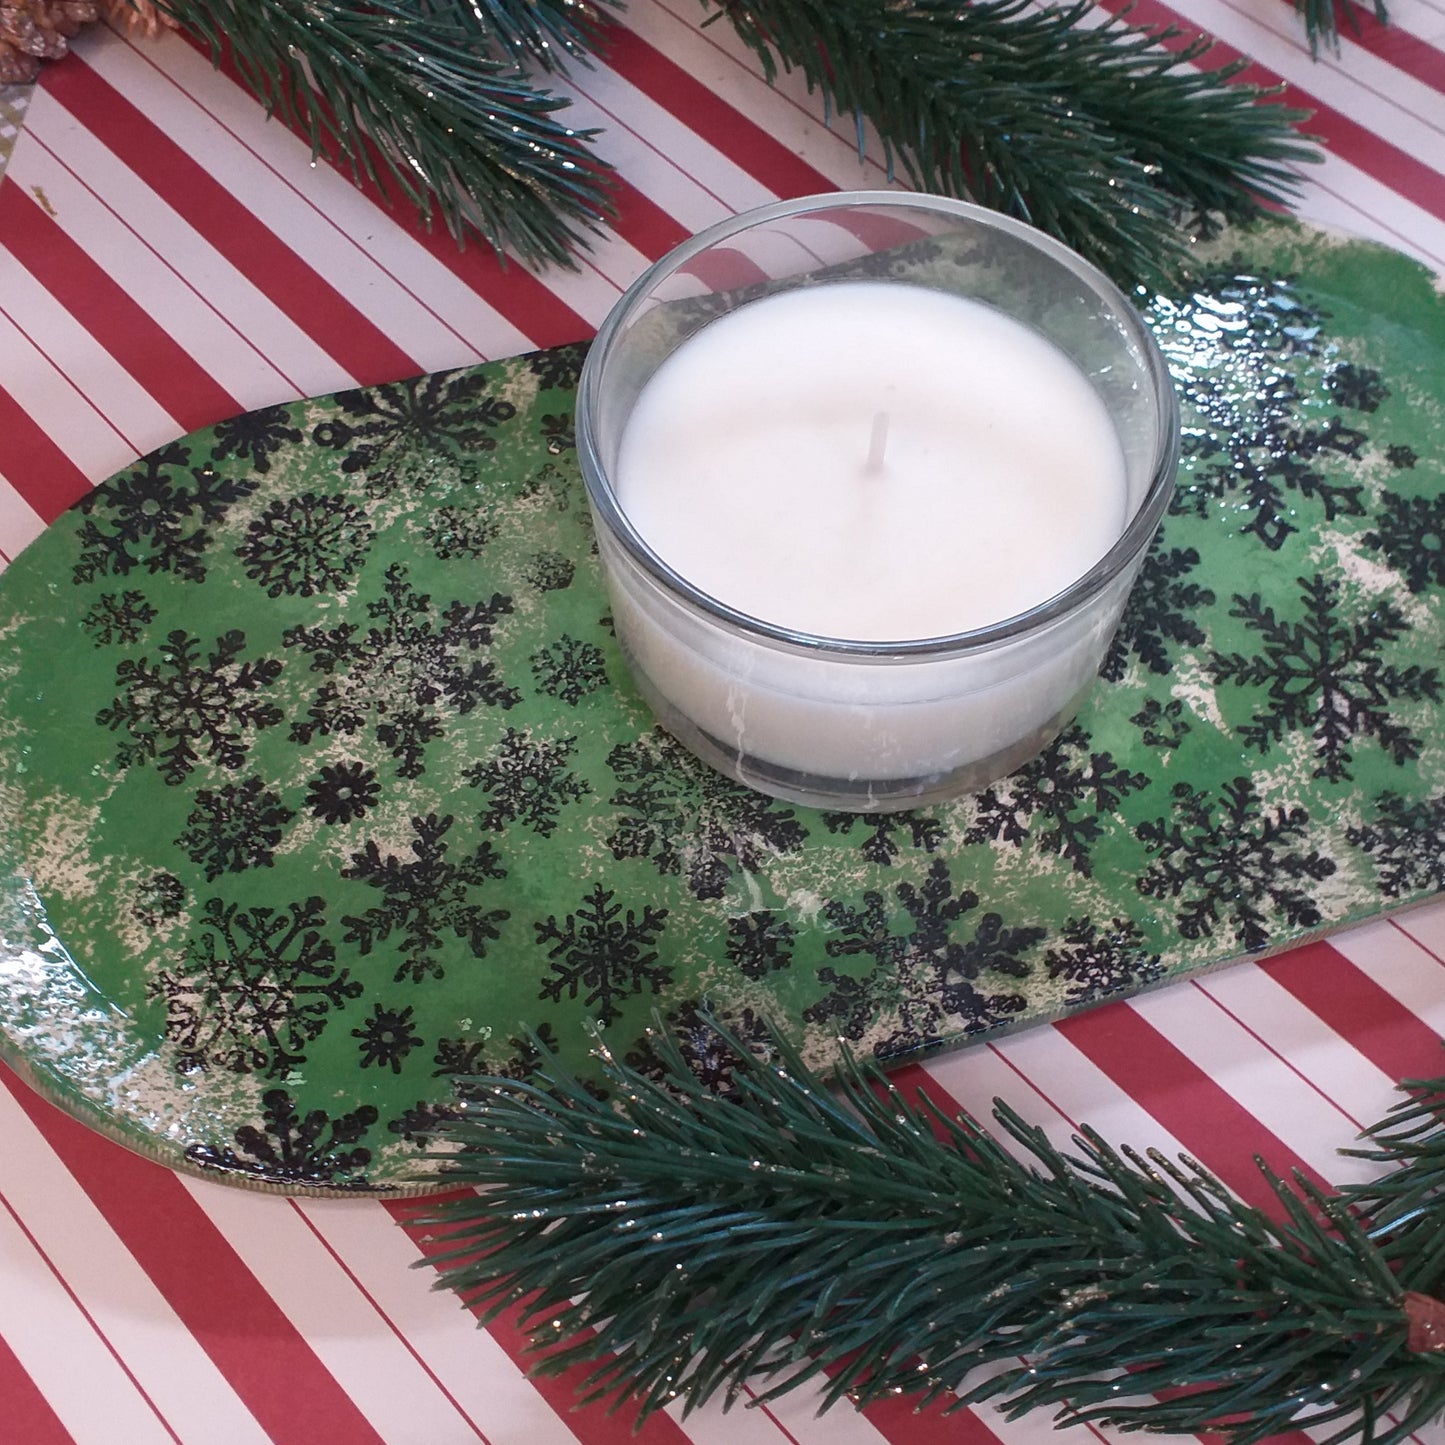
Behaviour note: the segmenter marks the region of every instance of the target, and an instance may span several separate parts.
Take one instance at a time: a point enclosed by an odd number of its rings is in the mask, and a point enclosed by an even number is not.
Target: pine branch
[[[1355,34],[1360,32],[1359,13],[1366,8],[1362,0],[1294,0],[1296,10],[1303,18],[1312,56],[1317,58],[1321,43],[1338,54],[1339,48],[1339,17],[1343,14]],[[1371,7],[1376,20],[1383,24],[1388,23],[1388,16],[1385,0],[1372,0]]]
[[[490,0],[483,7],[457,0],[159,0],[180,26],[209,45],[214,60],[229,55],[242,82],[266,107],[308,138],[314,153],[337,153],[355,177],[396,189],[430,223],[438,216],[457,239],[476,232],[499,251],[510,247],[525,261],[572,264],[572,256],[609,211],[604,167],[587,144],[594,131],[569,129],[557,116],[567,102],[531,84],[523,67],[558,69],[563,56],[582,57],[593,45],[599,21],[595,9],[558,0]]]
[[[844,1064],[834,1095],[781,1040],[762,1061],[724,1034],[737,1059],[735,1101],[710,1096],[666,1035],[655,1041],[666,1075],[660,1084],[602,1054],[613,1102],[602,1102],[546,1051],[532,1082],[489,1077],[465,1088],[460,1117],[443,1135],[463,1150],[447,1166],[451,1182],[478,1185],[485,1194],[442,1202],[422,1224],[441,1237],[442,1278],[487,1317],[521,1304],[547,1373],[587,1365],[587,1397],[636,1402],[644,1415],[678,1397],[690,1409],[720,1394],[730,1403],[750,1381],[768,1398],[817,1380],[826,1402],[875,1400],[901,1392],[929,1400],[995,1401],[1014,1414],[1041,1407],[1136,1429],[1218,1432],[1243,1445],[1289,1427],[1308,1408],[1312,1427],[1390,1445],[1445,1409],[1445,1356],[1411,1349],[1414,1304],[1350,1200],[1267,1175],[1280,1218],[1241,1203],[1197,1164],[1115,1150],[1086,1130],[1070,1158],[1004,1106],[996,1110],[1001,1138],[902,1098],[871,1065]],[[1005,1369],[980,1383],[975,1370],[1000,1363]]]
[[[1266,94],[1255,87],[1227,84],[1246,61],[1206,74],[1178,68],[1203,54],[1210,42],[1199,38],[1173,54],[1161,45],[1178,31],[1151,31],[1111,18],[1096,24],[1097,11],[1087,2],[1033,9],[1023,0],[978,0],[962,7],[951,0],[717,0],[740,36],[759,55],[767,72],[799,70],[838,112],[856,117],[861,152],[864,115],[875,125],[890,169],[897,165],[914,186],[981,202],[1047,230],[1127,284],[1165,281],[1180,269],[1187,228],[1218,218],[1237,222],[1261,215],[1262,203],[1284,203],[1296,190],[1295,166],[1319,158],[1314,145],[1292,129],[1304,113],[1261,102]]]

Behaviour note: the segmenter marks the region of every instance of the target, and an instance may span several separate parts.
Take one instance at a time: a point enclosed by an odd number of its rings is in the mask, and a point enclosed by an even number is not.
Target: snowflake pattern
[[[451,602],[437,618],[430,597],[411,588],[405,566],[395,562],[385,573],[385,596],[366,605],[373,624],[364,631],[349,622],[330,627],[297,626],[286,630],[283,641],[311,657],[311,669],[330,678],[315,694],[304,717],[292,721],[291,740],[306,744],[318,735],[354,735],[374,716],[376,737],[396,758],[398,776],[413,779],[425,772],[425,745],[445,732],[439,712],[444,706],[463,716],[479,705],[508,709],[520,701],[520,694],[499,678],[494,661],[476,656],[491,643],[497,619],[512,612],[511,599],[496,593],[486,602]]]
[[[1380,888],[1388,897],[1397,898],[1412,892],[1437,892],[1445,890],[1445,793],[1422,799],[1410,799],[1388,791],[1380,796],[1373,821],[1347,829],[1347,841],[1374,859]]]
[[[388,1122],[387,1129],[421,1150],[429,1147],[438,1130],[445,1124],[460,1118],[460,1111],[453,1106],[420,1099],[400,1115]]]
[[[1200,609],[1214,605],[1215,594],[1189,578],[1201,561],[1194,548],[1167,548],[1156,542],[1147,557],[1127,603],[1117,631],[1100,669],[1102,678],[1116,683],[1124,678],[1131,655],[1155,675],[1168,675],[1174,662],[1169,643],[1190,647],[1201,646],[1207,639],[1195,619]]]
[[[1187,939],[1211,938],[1219,928],[1228,928],[1233,938],[1250,953],[1265,947],[1279,921],[1297,929],[1318,926],[1323,915],[1304,885],[1330,877],[1335,871],[1334,861],[1308,845],[1309,814],[1301,807],[1282,807],[1266,812],[1249,778],[1243,776],[1224,784],[1216,796],[1180,782],[1173,787],[1174,817],[1141,824],[1135,833],[1156,858],[1136,885],[1144,897],[1182,900],[1175,916],[1180,933]]]
[[[1373,368],[1357,366],[1349,362],[1338,363],[1325,379],[1324,385],[1328,394],[1339,405],[1368,413],[1374,413],[1390,394],[1379,371]]]
[[[235,550],[251,579],[261,584],[272,598],[285,594],[304,598],[347,587],[366,556],[373,538],[373,527],[365,511],[342,496],[308,492],[272,501],[248,527],[245,539]]]
[[[498,535],[500,525],[490,511],[483,508],[463,508],[449,505],[438,508],[427,516],[423,530],[424,538],[440,560],[481,557],[488,543]]]
[[[597,646],[564,633],[552,643],[532,654],[530,660],[536,685],[539,691],[574,707],[586,696],[608,685],[608,677],[603,654]]]
[[[605,842],[616,859],[649,858],[661,875],[683,875],[697,899],[721,898],[735,867],[747,873],[758,872],[768,857],[798,851],[809,834],[792,810],[771,798],[741,786],[697,760],[669,734],[656,728],[635,743],[616,746],[606,761],[620,787],[608,801],[626,814]]]
[[[670,1041],[674,1044],[692,1075],[711,1093],[724,1099],[737,1097],[735,1074],[743,1059],[719,1031],[718,1024],[754,1056],[766,1060],[772,1056],[773,1039],[765,1020],[749,1007],[735,1014],[712,1008],[707,1001],[686,1000],[666,1014],[665,1024]],[[654,1029],[646,1029],[637,1047],[625,1054],[626,1065],[666,1088],[672,1076]]]
[[[442,978],[446,971],[440,956],[446,931],[465,942],[478,960],[486,956],[488,943],[500,937],[499,927],[511,914],[505,909],[490,909],[473,900],[473,891],[507,875],[490,843],[484,841],[463,858],[448,858],[450,846],[446,836],[456,819],[432,814],[410,820],[415,837],[409,862],[381,851],[375,840],[369,840],[363,850],[355,853],[341,875],[382,892],[384,901],[362,913],[343,917],[346,941],[357,944],[363,957],[397,933],[401,939],[396,949],[402,956],[392,980],[419,982],[428,977]]]
[[[180,479],[189,461],[188,449],[178,442],[149,453],[134,469],[84,496],[74,509],[83,519],[77,533],[82,550],[72,572],[76,583],[86,583],[103,576],[125,576],[138,567],[150,574],[168,573],[192,582],[202,582],[208,572],[204,556],[211,542],[213,527],[223,520],[231,507],[257,489],[257,480],[224,478],[210,464],[190,471],[190,481]]]
[[[153,664],[148,656],[123,660],[116,668],[116,684],[121,694],[96,714],[97,723],[127,737],[116,746],[116,763],[122,769],[154,763],[167,784],[178,785],[196,769],[203,755],[220,768],[238,770],[247,758],[250,734],[282,722],[282,710],[264,694],[282,671],[281,661],[269,658],[241,661],[247,640],[240,630],[227,631],[203,656],[200,639],[178,629],[169,634]]]
[[[586,343],[574,344],[533,353],[526,358],[529,371],[538,378],[539,383],[543,388],[575,389],[579,381],[587,350]]]
[[[569,913],[561,925],[553,914],[543,923],[534,923],[537,944],[546,948],[552,977],[542,979],[540,998],[556,1001],[581,996],[585,1008],[596,1010],[596,1018],[605,1027],[618,1017],[625,999],[649,991],[656,995],[672,981],[673,969],[660,961],[656,945],[669,911],[644,905],[640,914],[614,901],[616,891],[594,884],[575,913]]]
[[[131,915],[145,927],[153,930],[165,923],[180,917],[186,898],[186,889],[180,879],[168,871],[157,870],[137,886],[131,908]]]
[[[371,1151],[359,1144],[379,1118],[376,1108],[366,1104],[352,1112],[333,1116],[316,1109],[301,1115],[291,1094],[278,1087],[263,1094],[261,1126],[245,1125],[236,1131],[232,1145],[195,1144],[185,1149],[187,1161],[205,1170],[253,1176],[274,1185],[362,1190],[369,1186],[364,1172],[371,1161]]]
[[[542,416],[540,420],[541,435],[546,444],[547,451],[552,455],[557,456],[576,449],[575,420],[571,412]]]
[[[1230,614],[1263,636],[1263,652],[1252,656],[1212,653],[1214,679],[1267,690],[1266,702],[1239,731],[1244,742],[1264,753],[1291,729],[1311,730],[1318,762],[1313,775],[1333,781],[1351,778],[1352,744],[1359,735],[1373,736],[1394,762],[1401,765],[1418,758],[1422,742],[1390,712],[1395,701],[1441,700],[1439,671],[1414,664],[1400,668],[1385,661],[1384,648],[1408,630],[1408,624],[1392,603],[1380,598],[1363,619],[1342,619],[1339,614],[1340,586],[1319,574],[1300,581],[1304,618],[1297,622],[1281,617],[1256,594],[1236,597]]]
[[[894,930],[894,914],[878,891],[865,891],[860,907],[837,899],[827,903],[822,913],[835,934],[824,946],[830,958],[867,958],[870,966],[865,974],[842,973],[827,965],[818,970],[818,978],[830,991],[802,1011],[805,1021],[829,1023],[850,1040],[861,1040],[876,1023],[892,1024],[893,1032],[875,1043],[874,1052],[881,1060],[913,1052],[939,1042],[946,1026],[972,1034],[995,1026],[1025,1009],[1026,999],[1016,992],[988,993],[976,985],[985,972],[1024,979],[1033,971],[1026,956],[1046,935],[1046,929],[1032,926],[1008,927],[1000,914],[989,911],[973,921],[972,937],[966,937],[963,918],[978,907],[979,896],[968,888],[955,892],[947,862],[936,858],[922,886],[901,882],[893,890],[912,926],[905,933]]]
[[[1179,489],[1172,509],[1205,518],[1222,503],[1250,515],[1241,530],[1276,551],[1300,528],[1292,518],[1299,500],[1319,505],[1327,522],[1344,515],[1363,516],[1362,487],[1328,480],[1312,463],[1324,455],[1358,457],[1365,435],[1334,418],[1321,429],[1295,425],[1302,394],[1292,366],[1320,355],[1323,313],[1300,297],[1289,279],[1267,275],[1229,274],[1204,278],[1194,296],[1181,303],[1158,296],[1150,308],[1160,341],[1185,398],[1203,424],[1184,430],[1183,455],[1193,466],[1187,485]]]
[[[207,880],[211,882],[226,872],[240,872],[250,868],[272,866],[275,850],[295,813],[260,778],[252,776],[239,783],[229,783],[217,790],[199,789],[195,796],[195,804],[176,843],[192,861],[203,866]]]
[[[463,774],[465,781],[487,794],[490,803],[477,819],[483,829],[501,833],[510,823],[518,822],[543,838],[552,835],[564,806],[590,794],[590,787],[566,768],[576,746],[576,737],[544,739],[510,728],[485,759],[468,767]]]
[[[1445,587],[1445,493],[1430,498],[1406,497],[1388,490],[1382,497],[1376,528],[1364,534],[1363,542],[1382,552],[1391,565],[1402,574],[1411,593],[1420,595],[1433,587]]]
[[[1001,842],[1020,847],[1026,843],[1068,859],[1076,872],[1089,877],[1092,871],[1091,848],[1103,833],[1103,817],[1115,809],[1124,798],[1148,785],[1148,777],[1118,766],[1110,753],[1090,750],[1088,737],[1076,723],[1067,728],[1046,750],[1013,774],[976,796],[974,819],[963,835],[966,843]]]
[[[454,451],[464,456],[496,450],[495,428],[517,415],[513,404],[488,394],[488,381],[481,373],[442,372],[391,385],[337,394],[335,401],[348,420],[338,417],[314,428],[313,439],[318,445],[346,452],[340,467],[347,474],[362,473],[369,496],[385,498],[402,489],[426,490],[440,459]]]
[[[424,1042],[413,1025],[414,1006],[409,1005],[400,1010],[388,1009],[376,1002],[371,1015],[359,1028],[351,1030],[351,1036],[360,1040],[360,1067],[388,1066],[393,1074],[399,1073],[408,1054]]]
[[[359,761],[349,761],[323,767],[307,788],[306,803],[313,815],[329,825],[348,824],[362,817],[376,803],[380,790],[375,771]]]
[[[345,969],[336,969],[334,946],[325,938],[324,900],[316,896],[280,911],[267,906],[246,910],[215,897],[206,901],[198,935],[191,938],[175,968],[161,970],[149,989],[150,996],[164,1001],[167,1013],[164,1035],[177,1046],[177,1067],[183,1072],[214,1068],[242,1074],[257,1073],[276,1078],[306,1061],[306,1048],[326,1027],[330,1014],[361,994],[363,986]]]
[[[533,554],[529,559],[523,573],[525,580],[536,590],[540,592],[563,590],[571,586],[575,575],[575,565],[570,558],[558,552],[548,551]]]
[[[1163,704],[1156,698],[1149,698],[1139,712],[1129,718],[1140,730],[1142,740],[1146,745],[1165,751],[1172,751],[1178,748],[1193,728],[1184,716],[1184,706],[1181,700],[1174,698]]]
[[[746,978],[759,979],[790,966],[792,959],[792,946],[798,933],[794,925],[771,910],[754,910],[742,915],[728,917],[726,927],[726,957]]]
[[[485,1040],[443,1037],[438,1039],[433,1061],[433,1077],[460,1075],[471,1075],[485,1072]]]
[[[860,854],[871,863],[889,865],[897,862],[906,846],[932,854],[942,845],[945,837],[943,826],[936,817],[911,810],[890,813],[866,814],[827,811],[821,816],[831,834],[851,835],[856,829],[864,834],[859,846]],[[899,835],[907,835],[904,842],[899,842]]]
[[[81,626],[93,639],[97,647],[115,644],[131,645],[139,641],[148,625],[158,615],[156,609],[148,603],[142,593],[131,589],[119,594],[111,593],[101,594],[81,619]]]
[[[1147,950],[1143,934],[1132,920],[1116,918],[1102,930],[1092,919],[1069,917],[1063,928],[1061,945],[1047,950],[1043,958],[1050,978],[1067,980],[1066,1004],[1076,1005],[1095,1001],[1112,994],[1134,991],[1160,978],[1164,971],[1160,955]]]
[[[273,405],[242,414],[216,425],[214,429],[215,444],[211,456],[218,461],[232,455],[249,461],[258,473],[269,473],[271,455],[290,443],[300,443],[303,433],[291,425],[289,409],[284,405]]]

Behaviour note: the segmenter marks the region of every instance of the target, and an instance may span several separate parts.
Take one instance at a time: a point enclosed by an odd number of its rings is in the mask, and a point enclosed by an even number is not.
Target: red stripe
[[[695,276],[714,291],[723,291],[748,286],[768,279],[768,273],[744,253],[728,247],[715,247],[693,257],[680,269],[680,273]]]
[[[140,305],[18,186],[0,187],[0,230],[4,243],[37,282],[59,300],[106,351],[133,376],[187,433],[242,411],[242,406],[151,318]]]
[[[1297,949],[1261,964],[1271,977],[1392,1079],[1429,1078],[1445,1073],[1445,1056],[1438,1033],[1328,944],[1322,942]]]
[[[615,24],[608,29],[600,53],[608,66],[674,115],[709,144],[782,199],[837,190],[837,186],[747,116],[717,96],[701,82],[633,32]]]
[[[611,1412],[606,1401],[579,1410],[577,1403],[580,1389],[591,1366],[579,1365],[560,1375],[534,1375],[528,1382],[584,1445],[689,1445],[686,1433],[667,1415],[654,1412],[640,1428],[636,1424],[636,1408],[629,1404]],[[488,1325],[488,1333],[518,1367],[525,1371],[534,1369],[546,1352],[532,1349],[522,1323],[523,1309],[516,1306]],[[396,1221],[403,1226],[424,1257],[434,1257],[446,1244],[423,1229],[412,1225],[410,1221],[434,1208],[436,1199],[390,1201],[386,1204]]]
[[[420,366],[278,237],[261,220],[79,56],[73,65],[46,67],[45,90],[87,128],[361,385],[379,384],[418,374]]]
[[[920,1412],[906,1396],[870,1405],[863,1413],[868,1422],[894,1445],[917,1445],[922,1438],[929,1445],[999,1445],[999,1438],[972,1409],[956,1409],[949,1413],[945,1402],[939,1401]]]
[[[90,480],[32,419],[4,388],[0,386],[0,472],[45,522],[52,523],[73,503],[90,490]]]
[[[610,184],[616,208],[613,227],[617,234],[649,259],[656,260],[687,239],[691,232],[631,184],[617,178]]]
[[[1342,37],[1437,91],[1445,92],[1445,52],[1396,25],[1381,24],[1370,11],[1351,4],[1338,29]],[[1283,0],[1292,11],[1296,10],[1292,0]],[[1348,59],[1342,63],[1348,69]]]
[[[322,1441],[346,1441],[348,1445],[382,1445],[381,1438],[174,1174],[100,1137],[71,1117],[48,1105],[6,1071],[3,1081],[166,1300],[276,1445],[313,1445]]]
[[[0,1336],[0,1400],[3,1404],[3,1427],[6,1439],[25,1445],[74,1445],[73,1439],[4,1339]]]
[[[1267,1128],[1129,1006],[1110,1006],[1066,1018],[1052,1026],[1175,1137],[1181,1146],[1245,1200],[1277,1218],[1281,1208],[1253,1162],[1256,1156],[1263,1157],[1277,1174],[1286,1175],[1298,1168],[1319,1183],[1326,1182]]]
[[[375,161],[376,173],[384,178],[380,184],[365,176],[353,176],[350,165],[340,158],[334,147],[322,151],[323,158],[387,213],[388,219],[461,280],[538,348],[550,348],[590,338],[596,329],[561,300],[538,278],[514,261],[500,261],[490,246],[473,236],[461,248],[440,223],[429,228],[399,188],[383,162]],[[218,69],[242,90],[250,94],[229,57],[223,57]],[[186,36],[194,48],[211,60],[209,47],[197,38]],[[298,126],[292,131],[310,141]]]
[[[1251,63],[1236,76],[1236,82],[1281,89],[1271,102],[1313,112],[1299,129],[1326,142],[1330,153],[1347,160],[1436,217],[1445,220],[1445,186],[1439,173],[1356,122],[1257,63]],[[1187,32],[1162,42],[1167,50],[1180,51],[1199,28],[1158,0],[1100,0],[1104,8],[1116,14],[1127,10],[1130,24],[1148,26],[1174,25]],[[1223,41],[1215,41],[1209,50],[1193,62],[1202,70],[1215,70],[1245,57]]]

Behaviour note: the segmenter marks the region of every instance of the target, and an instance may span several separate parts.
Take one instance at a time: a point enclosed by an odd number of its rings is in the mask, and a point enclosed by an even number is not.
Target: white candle
[[[709,325],[666,360],[643,389],[624,433],[613,482],[621,505],[645,542],[680,575],[719,601],[763,622],[829,638],[888,642],[968,632],[1026,611],[1062,591],[1101,558],[1123,531],[1129,513],[1123,454],[1104,404],[1078,368],[1046,339],[990,306],[919,287],[860,281],[804,288],[749,304]]]
[[[1177,413],[1163,359],[1127,298],[1078,258],[1026,226],[958,201],[881,192],[803,198],[730,219],[680,247],[634,283],[600,332],[579,383],[578,446],[621,642],[643,695],[669,730],[723,772],[786,799],[855,810],[908,807],[983,786],[1043,748],[1083,700],[1167,499],[1178,450]],[[778,278],[762,300],[715,292],[704,304],[720,315],[699,326],[696,285],[786,241],[801,270]],[[875,254],[899,279],[859,279],[860,261]]]

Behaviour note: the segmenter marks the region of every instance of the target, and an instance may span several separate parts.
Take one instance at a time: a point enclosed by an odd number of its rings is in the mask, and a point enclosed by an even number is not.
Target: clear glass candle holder
[[[1073,716],[1091,687],[1172,489],[1179,448],[1179,412],[1166,364],[1134,305],[1104,275],[1043,233],[985,209],[936,196],[856,191],[777,203],[725,221],[680,246],[638,278],[607,318],[586,360],[578,390],[577,443],[620,641],[639,688],[661,723],[701,759],[745,785],[796,803],[857,812],[909,809],[977,790],[1018,767],[1046,746]],[[617,468],[624,435],[643,391],[667,359],[720,318],[765,297],[850,280],[916,287],[983,304],[1030,329],[1068,357],[1102,403],[1122,454],[1124,499],[1118,532],[1101,556],[1037,604],[962,631],[884,639],[821,635],[749,613],[710,593],[649,544],[618,497]],[[1038,426],[1059,425],[1041,399]]]

